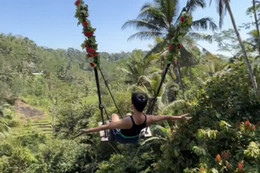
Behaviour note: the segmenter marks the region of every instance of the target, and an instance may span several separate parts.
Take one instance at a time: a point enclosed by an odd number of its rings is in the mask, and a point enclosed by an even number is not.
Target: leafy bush
[[[181,125],[174,136],[172,141],[162,146],[163,156],[155,166],[155,169],[161,172],[185,172],[187,173],[198,172],[259,172],[260,163],[259,156],[259,145],[260,133],[259,127],[255,124],[259,122],[260,114],[260,103],[251,90],[251,86],[246,69],[241,63],[231,65],[231,68],[222,75],[212,78],[200,92],[197,103],[194,108],[194,115],[191,123],[187,124]]]

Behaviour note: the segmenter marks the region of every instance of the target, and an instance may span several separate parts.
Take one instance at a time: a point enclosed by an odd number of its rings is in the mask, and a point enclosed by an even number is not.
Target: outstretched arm
[[[124,129],[128,127],[128,123],[126,119],[122,119],[122,120],[114,122],[111,122],[107,124],[103,125],[102,125],[98,127],[87,129],[82,129],[81,131],[85,133],[97,132],[100,131],[110,129]]]
[[[82,132],[87,133],[96,132],[104,130],[109,129],[110,123],[108,124],[102,125],[98,127],[87,129],[81,129]]]
[[[191,117],[187,117],[187,115],[189,115],[188,113],[183,115],[177,116],[172,116],[158,115],[154,116],[156,115],[150,115],[148,119],[148,121],[149,125],[157,122],[168,120],[172,121],[179,120],[187,120],[191,119]]]

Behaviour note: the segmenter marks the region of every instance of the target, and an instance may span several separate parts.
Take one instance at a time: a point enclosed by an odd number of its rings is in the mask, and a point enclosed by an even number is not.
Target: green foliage
[[[66,137],[75,135],[80,129],[87,127],[89,120],[94,114],[95,110],[93,107],[94,106],[80,105],[81,104],[75,105],[69,105],[69,104],[65,107],[63,107],[57,110],[57,116],[56,114],[58,120],[56,123],[55,128],[55,132],[60,136]]]
[[[198,98],[198,104],[194,108],[195,112],[191,123],[182,126],[178,129],[173,141],[163,145],[163,157],[158,162],[155,168],[164,172],[169,172],[173,171],[182,172],[232,172],[239,171],[239,163],[245,172],[258,171],[259,158],[259,145],[256,141],[260,138],[259,127],[255,127],[255,123],[259,122],[259,101],[252,92],[246,69],[243,64],[237,63],[232,65],[228,71],[209,80],[205,86],[205,88],[200,90],[200,95]]]
[[[14,111],[12,107],[10,105],[6,104],[5,104],[1,106],[0,107],[0,139],[5,137],[9,135],[10,129],[16,125],[15,121],[13,119],[14,115]]]
[[[72,48],[65,50],[60,49],[56,50],[40,47],[27,38],[9,35],[0,35],[0,136],[0,172],[33,172],[37,173],[48,172],[138,172],[142,173],[163,172],[211,173],[248,172],[260,172],[260,136],[259,123],[260,107],[259,98],[255,97],[252,90],[245,65],[238,60],[234,59],[229,62],[218,58],[205,50],[201,53],[199,49],[187,50],[198,57],[189,62],[191,55],[186,52],[180,64],[180,71],[186,91],[186,99],[180,100],[179,80],[175,69],[170,69],[157,99],[156,112],[164,114],[173,115],[189,112],[193,117],[189,123],[177,122],[165,122],[150,128],[154,136],[148,139],[141,139],[139,145],[114,145],[114,150],[109,143],[101,143],[98,135],[82,136],[76,139],[70,140],[81,128],[95,127],[101,119],[93,71],[85,61],[85,53]],[[114,54],[100,53],[101,68],[114,95],[117,103],[123,116],[132,111],[130,96],[132,90],[147,92],[150,98],[154,97],[160,83],[162,70],[166,64],[164,55],[155,54],[145,58],[145,52],[140,51],[124,52]],[[19,97],[26,101],[29,105],[40,107],[50,116],[55,132],[52,138],[32,130],[24,132],[22,121],[18,128],[14,111],[12,106]],[[100,81],[103,104],[109,115],[117,111],[101,78]],[[227,48],[232,44],[223,44],[223,37],[233,39],[232,31],[227,31],[214,38]],[[154,11],[143,11],[144,14],[151,15],[156,23],[160,22],[162,13],[158,13]],[[256,80],[260,81],[259,68],[259,62],[252,59]],[[203,1],[190,1],[196,4],[199,5]],[[149,3],[144,9],[148,10],[152,8]],[[175,2],[170,2],[170,7],[175,7]],[[162,50],[166,49],[164,44],[160,44]],[[14,131],[21,131],[18,136]],[[194,43],[186,38],[186,42]],[[120,152],[115,152],[116,148]]]
[[[247,148],[244,152],[245,156],[249,158],[258,160],[260,159],[260,144],[257,142],[253,142],[254,141],[250,142],[250,143]]]
[[[52,172],[83,172],[87,171],[88,172],[95,169],[92,164],[94,155],[88,145],[84,144],[79,144],[75,141],[61,140],[47,138],[34,132],[15,138],[9,138],[5,141],[0,143],[0,172],[8,172],[12,173],[25,172],[45,173]]]
[[[99,165],[99,170],[96,171],[96,173],[118,173],[125,172],[126,166],[124,165],[126,161],[125,160],[124,156],[122,155],[112,155],[109,160],[108,162],[104,162]]]

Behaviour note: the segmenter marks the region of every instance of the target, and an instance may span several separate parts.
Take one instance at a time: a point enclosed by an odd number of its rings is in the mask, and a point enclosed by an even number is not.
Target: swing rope
[[[118,105],[117,105],[113,95],[109,86],[100,67],[96,67],[94,68],[96,84],[97,88],[97,92],[99,100],[99,108],[101,113],[102,123],[105,124],[104,114],[104,110],[108,121],[110,118],[106,109],[102,104],[102,98],[100,88],[100,86],[98,74],[98,70],[99,70],[102,77],[104,81],[106,88],[107,88],[110,95],[117,110],[119,114],[121,119],[123,118],[119,108]]]
[[[98,74],[98,70],[99,70],[102,77],[115,106],[121,118],[122,118],[122,115],[116,103],[108,84],[101,69],[99,65],[100,61],[99,58],[99,54],[95,51],[97,50],[97,46],[95,38],[93,36],[95,29],[91,27],[90,22],[87,18],[88,16],[88,6],[84,4],[84,0],[78,0],[74,3],[77,7],[77,9],[75,17],[79,19],[79,23],[81,23],[83,27],[83,32],[86,37],[86,38],[83,44],[82,43],[82,48],[86,48],[87,55],[88,61],[89,59],[90,64],[94,69],[96,83],[97,91],[99,102],[99,106],[102,122],[104,124],[105,124],[104,113],[104,111],[107,116],[107,120],[109,117],[107,112],[105,108],[102,104],[102,99]],[[162,76],[162,77],[161,81],[154,98],[153,98],[149,107],[147,113],[152,114],[159,94],[167,73],[171,64],[172,63],[168,63]],[[178,19],[178,21],[180,17],[184,11],[189,11],[190,7],[190,1],[188,1],[186,7],[182,11]]]
[[[116,108],[118,113],[119,113],[121,120],[123,118],[122,114],[114,98],[114,96],[113,96],[109,86],[106,79],[105,78],[103,73],[100,67],[98,67],[99,70],[105,84],[106,88],[107,88],[109,93]]]
[[[162,78],[159,86],[156,93],[155,97],[151,99],[151,104],[148,109],[147,112],[147,114],[153,114],[154,109],[157,99],[157,98],[159,94],[163,83],[165,79],[167,73],[171,64],[170,63],[168,64],[167,65],[162,76]]]
[[[103,112],[104,106],[102,104],[102,99],[101,95],[100,86],[98,74],[97,68],[95,66],[94,70],[96,83],[97,90],[99,102],[99,107],[102,120],[103,126],[105,123]]]

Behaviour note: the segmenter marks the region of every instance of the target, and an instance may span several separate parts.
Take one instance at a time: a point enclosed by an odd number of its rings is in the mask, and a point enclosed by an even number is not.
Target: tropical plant
[[[126,78],[125,82],[132,85],[134,84],[139,86],[142,85],[142,78],[145,78],[145,76],[149,75],[157,71],[158,71],[158,69],[154,67],[155,68],[150,68],[153,64],[154,66],[157,57],[155,56],[151,56],[148,58],[144,58],[144,56],[143,52],[139,51],[135,51],[129,58],[125,68],[119,68],[126,74]]]
[[[144,39],[154,38],[161,37],[162,41],[158,42],[155,46],[146,56],[147,57],[152,53],[156,53],[165,51],[165,48],[168,47],[173,37],[177,36],[181,32],[177,25],[180,19],[177,14],[178,9],[177,8],[179,1],[177,0],[172,1],[170,0],[154,0],[153,3],[146,3],[141,9],[139,14],[136,19],[127,21],[122,27],[123,29],[130,26],[134,26],[136,28],[141,31],[136,33],[129,37],[129,39],[137,38]],[[200,28],[205,29],[209,28],[213,30],[217,28],[217,27],[213,21],[210,18],[206,17],[201,19],[193,21],[192,24],[192,28],[196,29]],[[184,11],[186,11],[189,13],[193,11],[195,8],[200,7],[204,8],[205,4],[203,0],[188,0],[186,8],[182,9],[181,16]],[[183,60],[183,62],[188,60],[192,55],[183,47],[179,45],[181,56],[177,57],[178,61]],[[180,64],[176,62],[176,76],[178,76],[180,86],[183,91],[184,96],[184,88],[181,76],[180,69]],[[190,30],[189,34],[197,39],[209,39],[209,37],[193,32]],[[181,41],[178,37],[178,41]]]
[[[247,88],[250,84],[248,79],[245,65],[239,61],[235,64],[231,65],[230,70],[220,76],[212,77],[202,89],[198,91],[200,93],[197,98],[192,101],[190,105],[194,105],[193,109],[193,117],[190,123],[181,125],[173,136],[172,141],[168,141],[161,148],[163,152],[162,156],[155,166],[155,170],[162,172],[185,172],[189,173],[196,172],[255,172],[259,171],[259,162],[258,158],[259,144],[257,141],[260,137],[259,128],[256,124],[259,120],[259,101],[254,95],[251,88]]]
[[[219,23],[220,27],[222,27],[224,15],[225,15],[224,11],[227,10],[230,16],[233,27],[239,43],[242,50],[243,56],[243,57],[245,60],[247,67],[250,79],[253,87],[256,94],[256,96],[258,92],[258,88],[255,76],[252,68],[248,57],[247,54],[245,47],[240,36],[240,34],[237,27],[233,13],[231,9],[230,2],[230,0],[217,0],[216,3],[217,3],[217,7],[219,16]],[[210,0],[210,4],[212,1],[213,0]]]
[[[129,37],[130,40],[135,38],[146,39],[161,37],[168,40],[175,34],[174,32],[175,24],[179,19],[177,16],[177,10],[178,12],[177,6],[179,2],[178,0],[170,1],[172,0],[154,0],[153,3],[146,3],[141,9],[139,14],[137,18],[133,20],[129,20],[121,27],[124,29],[127,27],[132,26],[136,27],[140,31],[136,33]],[[206,28],[216,29],[216,25],[212,21],[211,19],[206,17],[199,20],[193,21],[193,28],[199,28],[208,29]],[[200,7],[204,8],[205,4],[203,0],[190,0],[187,4],[190,10],[193,11],[195,8]],[[159,45],[165,45],[165,42],[164,42]]]

